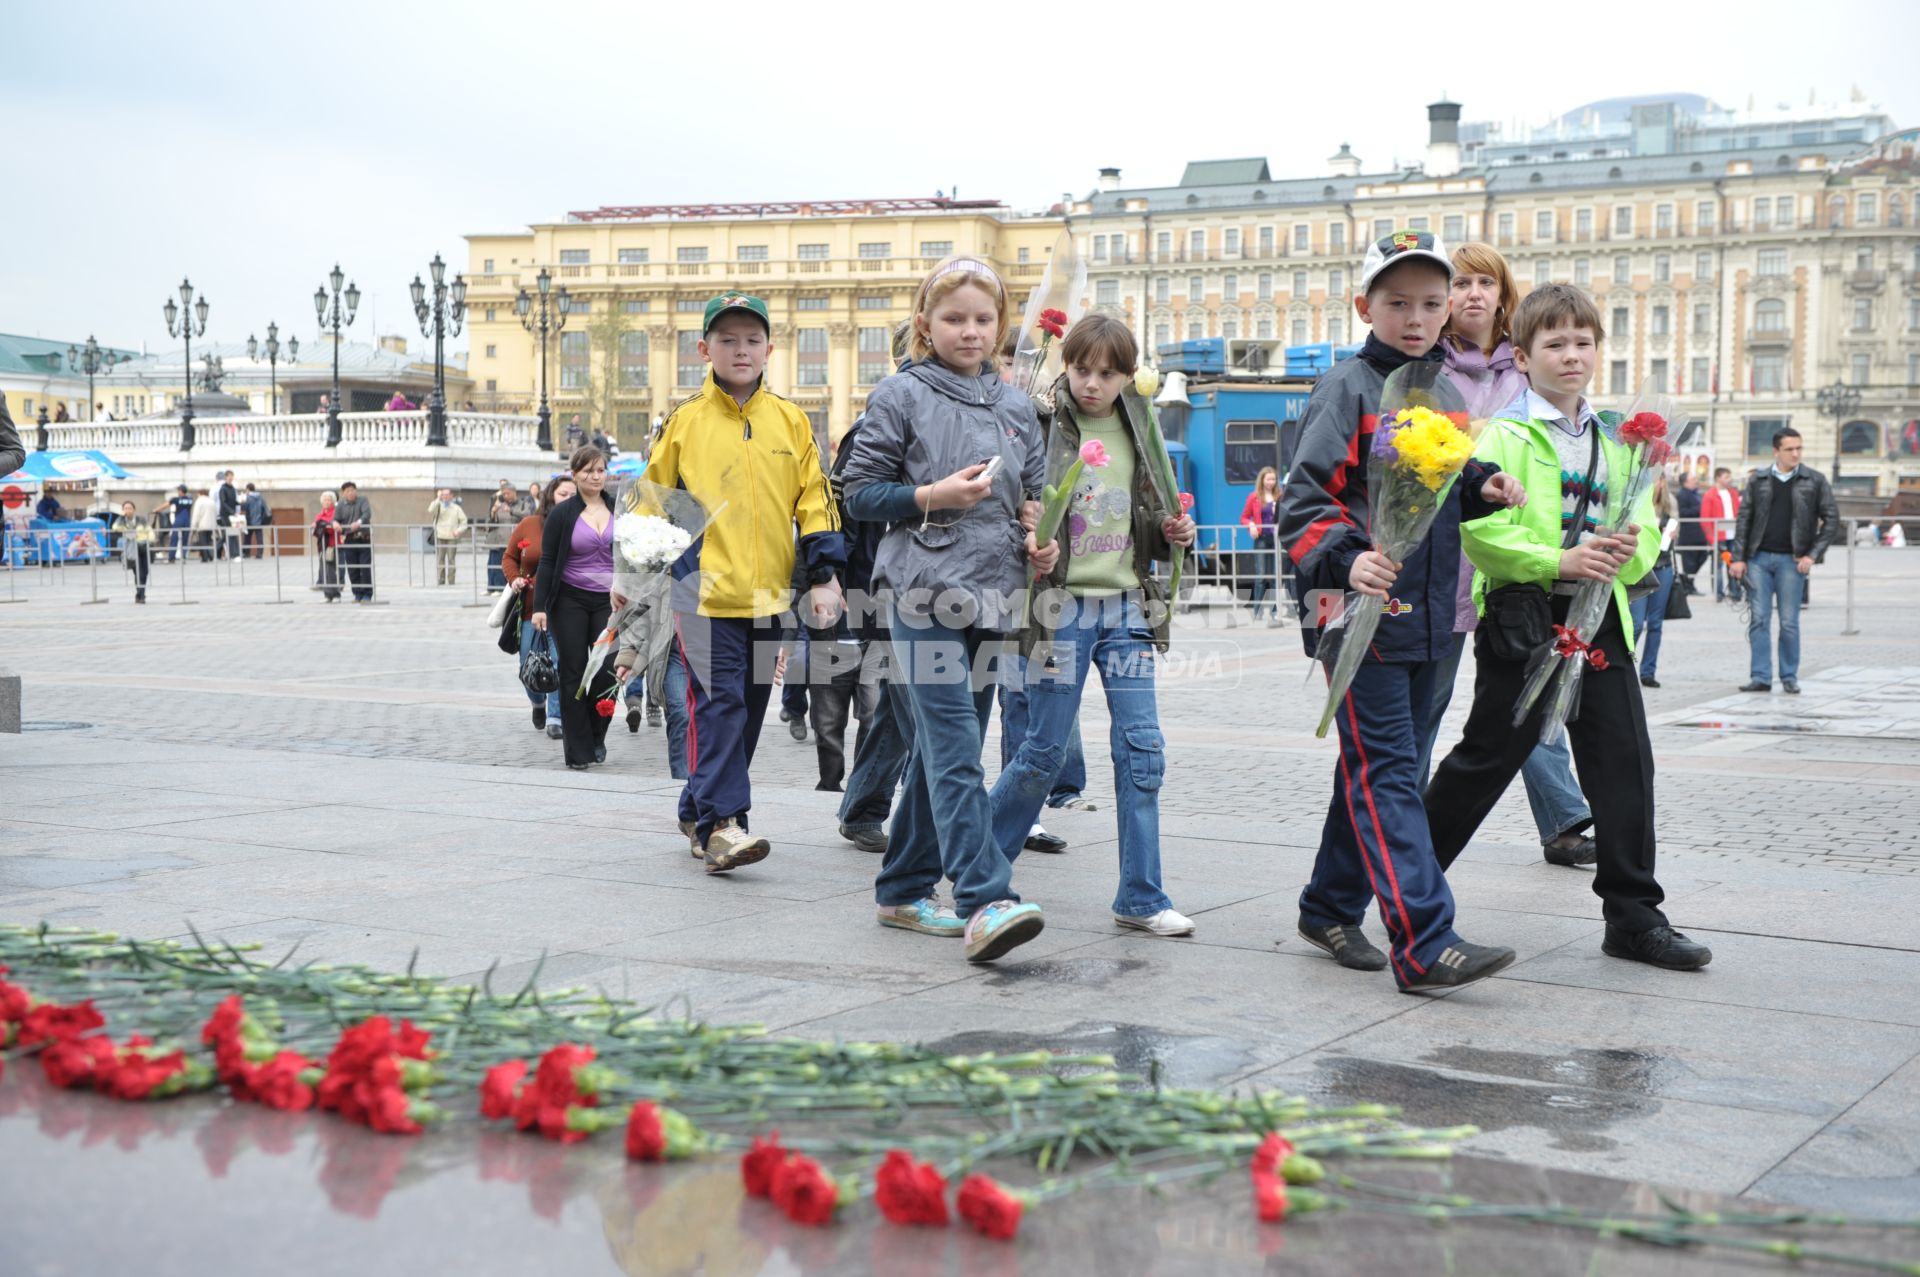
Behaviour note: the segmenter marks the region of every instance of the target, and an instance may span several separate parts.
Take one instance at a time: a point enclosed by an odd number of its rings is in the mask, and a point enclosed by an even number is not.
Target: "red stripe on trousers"
[[[1414,957],[1412,952],[1413,932],[1401,895],[1393,866],[1372,794],[1368,774],[1369,768],[1353,703],[1351,691],[1346,695],[1346,706],[1353,735],[1354,747],[1360,757],[1361,785],[1384,869],[1391,890],[1393,906],[1398,910],[1405,931],[1407,947],[1406,961],[1423,975],[1426,969]],[[1365,849],[1362,843],[1363,862],[1365,859]]]

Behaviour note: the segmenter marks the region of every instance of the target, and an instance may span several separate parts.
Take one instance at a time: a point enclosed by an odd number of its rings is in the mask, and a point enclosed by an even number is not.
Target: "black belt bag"
[[[1484,599],[1485,610],[1480,625],[1488,655],[1501,661],[1524,662],[1551,640],[1553,623],[1549,595],[1537,585],[1522,582],[1510,584],[1487,592]]]

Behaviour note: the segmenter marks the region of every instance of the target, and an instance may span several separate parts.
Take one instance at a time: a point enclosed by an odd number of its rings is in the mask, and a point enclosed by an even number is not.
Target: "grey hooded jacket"
[[[1025,531],[1018,518],[1022,499],[1038,499],[1046,474],[1043,438],[1032,401],[989,370],[965,378],[932,359],[907,366],[875,387],[841,476],[848,511],[854,518],[890,524],[874,559],[873,589],[892,592],[907,615],[926,615],[938,603],[941,621],[1009,634],[1019,628],[1026,580]],[[915,489],[997,456],[1003,459],[990,497],[968,510],[920,510],[913,499]]]

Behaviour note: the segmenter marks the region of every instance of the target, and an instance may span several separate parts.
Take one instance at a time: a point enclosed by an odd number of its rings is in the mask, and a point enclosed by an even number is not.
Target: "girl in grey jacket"
[[[910,363],[875,389],[841,478],[851,516],[889,525],[875,558],[873,584],[889,616],[894,679],[910,707],[911,761],[876,888],[880,924],[933,935],[965,937],[969,961],[990,961],[1041,932],[1041,910],[1011,892],[1011,866],[993,838],[981,753],[999,662],[1021,620],[1027,558],[1043,573],[1057,560],[1057,547],[1035,547],[1022,515],[1036,517],[1046,461],[1037,416],[1027,395],[1001,382],[990,362],[1005,337],[1012,310],[1003,286],[988,266],[971,258],[953,258],[936,267],[917,291]],[[943,906],[934,893],[942,873],[954,882],[954,909]]]

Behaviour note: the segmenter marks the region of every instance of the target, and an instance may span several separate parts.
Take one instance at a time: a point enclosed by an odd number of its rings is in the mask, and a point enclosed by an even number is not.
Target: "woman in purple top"
[[[1451,256],[1455,268],[1449,316],[1439,344],[1445,356],[1447,373],[1476,415],[1499,415],[1524,397],[1529,380],[1515,365],[1510,337],[1510,318],[1518,303],[1518,291],[1508,263],[1496,249],[1480,242],[1457,245]],[[1547,861],[1564,866],[1591,865],[1596,859],[1595,845],[1587,833],[1593,818],[1573,775],[1564,735],[1559,745],[1538,747],[1522,767],[1522,777]],[[1429,730],[1418,764],[1424,785],[1442,718],[1450,702],[1467,634],[1477,626],[1477,613],[1472,594],[1473,567],[1463,555],[1456,599],[1454,643],[1437,672]]]
[[[605,662],[585,696],[575,696],[586,668],[591,647],[607,626],[611,608],[610,590],[613,582],[614,510],[612,497],[605,491],[607,458],[601,450],[589,445],[575,449],[569,462],[576,493],[553,507],[543,527],[531,625],[552,635],[558,665],[560,712],[566,766],[577,771],[606,760],[605,740],[612,713],[601,714],[599,704],[613,696],[616,679],[612,661]]]

